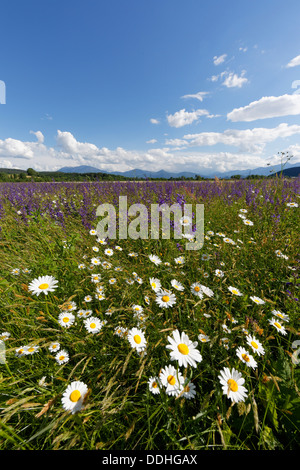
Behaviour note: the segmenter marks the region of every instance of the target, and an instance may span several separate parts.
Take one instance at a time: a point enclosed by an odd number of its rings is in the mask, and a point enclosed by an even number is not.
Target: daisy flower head
[[[49,292],[53,292],[57,287],[57,285],[58,281],[52,276],[45,275],[47,276],[40,276],[32,281],[29,285],[28,288],[32,293],[38,296],[43,292],[46,296]]]
[[[101,279],[101,275],[99,274],[92,274],[91,277],[91,282],[96,283],[100,282]]]
[[[252,226],[254,225],[254,223],[248,219],[244,219],[243,222],[245,225]]]
[[[283,313],[280,311],[274,309],[272,312],[272,314],[284,321],[289,322],[289,316],[287,314]]]
[[[166,290],[160,290],[157,294],[155,301],[161,308],[168,308],[173,306],[176,302],[176,296],[172,293]]]
[[[184,290],[184,286],[178,281],[174,279],[170,281],[172,282],[171,283],[172,287],[173,287],[177,290],[179,291],[183,291]]]
[[[274,318],[268,320],[271,325],[275,327],[277,331],[279,331],[282,335],[286,335],[287,333],[284,326]]]
[[[148,381],[148,387],[151,393],[155,395],[160,393],[159,381],[158,377],[150,377]]]
[[[173,365],[169,365],[162,369],[159,375],[159,379],[162,384],[166,389],[166,394],[175,396],[177,395],[183,390],[184,378],[180,371],[177,371]]]
[[[182,226],[187,226],[191,225],[192,221],[192,219],[191,218],[187,216],[182,216],[184,217],[181,217],[179,221]]]
[[[170,344],[166,345],[166,348],[171,350],[170,355],[171,360],[177,360],[180,367],[186,367],[189,365],[196,367],[198,362],[202,362],[202,357],[200,353],[196,348],[199,342],[193,342],[189,339],[188,335],[184,332],[180,334],[178,330],[173,331],[173,337],[168,336],[168,340]]]
[[[108,248],[106,249],[105,249],[104,253],[108,256],[112,256],[114,252],[113,251],[112,249]]]
[[[215,270],[215,275],[219,277],[224,277],[224,272],[222,270],[218,269]]]
[[[26,354],[28,355],[32,355],[33,354],[39,350],[39,346],[35,345],[31,345],[27,346],[26,350]]]
[[[201,259],[202,260],[206,261],[210,259],[211,256],[208,254],[202,254]]]
[[[20,269],[18,268],[14,268],[13,270],[12,268],[11,274],[15,275],[19,275],[20,273]]]
[[[10,336],[11,335],[10,333],[5,331],[6,332],[2,332],[0,336],[0,340],[4,340],[3,341],[7,340]]]
[[[136,349],[138,353],[139,352],[143,351],[146,347],[147,342],[146,341],[145,336],[142,330],[134,327],[128,331],[128,335],[127,338],[132,348]]]
[[[101,264],[101,262],[99,258],[95,257],[94,256],[91,260],[91,262],[93,266],[97,266]]]
[[[265,303],[265,301],[260,298],[256,296],[250,296],[250,299],[255,303],[261,305]]]
[[[174,258],[175,265],[176,264],[177,264],[181,265],[185,263],[185,259],[184,256],[180,256],[176,258]]]
[[[298,207],[298,203],[292,202],[290,202],[286,204],[288,207]]]
[[[62,405],[65,410],[70,412],[73,414],[80,411],[82,408],[84,399],[88,391],[88,388],[86,384],[80,381],[75,381],[68,385],[68,386],[63,394],[62,399]]]
[[[228,289],[231,293],[238,296],[242,296],[243,294],[239,291],[240,290],[232,286],[229,286]]]
[[[91,302],[93,299],[91,295],[88,295],[84,297],[84,301],[87,302]]]
[[[182,396],[187,399],[193,399],[196,395],[196,387],[193,382],[189,382],[184,388],[184,390]]]
[[[94,247],[93,245],[92,250],[97,253],[98,251],[99,253],[99,247],[95,246]]]
[[[58,364],[61,365],[68,362],[69,360],[69,355],[67,351],[63,349],[64,350],[60,350],[56,355],[55,358]]]
[[[148,296],[145,296],[144,299],[145,302],[148,306],[150,304],[150,300]]]
[[[197,296],[202,299],[203,297],[203,292],[201,286],[201,284],[197,282],[196,282],[191,285],[191,292],[196,296]]]
[[[248,393],[246,389],[243,385],[244,383],[244,379],[242,376],[242,374],[235,369],[230,370],[229,368],[225,367],[220,372],[219,379],[222,386],[223,394],[227,395],[227,396],[234,404],[240,401],[244,401]]]
[[[139,305],[134,305],[133,304],[132,309],[135,313],[142,313],[143,311],[143,307]]]
[[[245,209],[240,209],[239,211],[242,213],[246,213],[249,212]]]
[[[149,278],[151,288],[155,291],[153,292],[157,292],[159,291],[161,287],[161,283],[159,279],[151,277],[150,280]]]
[[[50,352],[55,352],[59,350],[60,348],[60,343],[58,342],[52,342],[49,346],[48,348]]]
[[[150,261],[151,261],[156,265],[162,264],[160,263],[162,262],[161,259],[156,255],[149,255],[149,257]]]
[[[246,338],[247,344],[251,347],[253,352],[257,353],[259,355],[264,355],[265,351],[262,345],[259,340],[257,340],[254,336],[250,335],[249,334]]]
[[[61,327],[67,328],[71,326],[75,321],[75,316],[70,312],[64,312],[64,311],[59,314],[58,321]]]
[[[214,292],[209,288],[207,286],[201,285],[201,291],[206,295],[209,297],[213,297],[214,296]]]
[[[86,328],[89,333],[93,333],[93,334],[97,333],[101,330],[102,326],[102,324],[99,318],[95,317],[90,317],[85,320],[84,321],[85,328]]]
[[[204,334],[199,334],[198,337],[199,341],[203,343],[207,342],[211,341],[210,340],[209,336],[208,336]]]
[[[16,356],[20,357],[26,355],[27,353],[27,346],[22,346],[20,347],[15,350]]]
[[[89,231],[90,235],[96,236],[97,235],[97,231],[94,229],[92,229]]]
[[[248,353],[245,348],[241,347],[238,347],[236,351],[236,353],[240,360],[248,366],[254,369],[257,367],[257,363],[253,357],[253,356]]]

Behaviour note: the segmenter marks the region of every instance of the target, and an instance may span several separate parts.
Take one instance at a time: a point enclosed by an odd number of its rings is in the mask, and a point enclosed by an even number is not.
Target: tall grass
[[[293,346],[299,337],[299,207],[288,206],[289,202],[299,203],[300,187],[299,178],[289,182],[283,180],[249,183],[242,182],[131,184],[118,184],[2,185],[1,216],[0,333],[10,333],[4,340],[5,360],[0,365],[0,449],[63,450],[71,449],[92,450],[202,450],[211,449],[242,450],[297,449],[300,421],[299,390],[299,368]],[[185,240],[108,240],[104,246],[89,231],[98,224],[94,209],[102,202],[117,203],[118,194],[128,196],[129,202],[203,203],[205,208],[205,243],[200,251],[185,251]],[[170,396],[162,385],[159,394],[153,394],[148,386],[149,377],[155,377],[169,364],[173,364],[196,389],[196,397]],[[195,366],[179,367],[170,357],[168,337],[177,329],[187,334],[192,341],[196,341],[203,360]],[[222,391],[219,376],[224,366],[241,372],[247,392],[246,400],[233,403]],[[62,407],[62,396],[68,385],[77,379],[89,386],[83,408],[74,415]],[[176,304],[168,309],[159,307],[149,281],[151,277],[159,278],[162,286],[176,294]],[[144,332],[147,343],[146,351],[139,353],[132,348],[126,337],[115,334],[118,326],[128,330],[137,326]],[[31,281],[41,275],[50,275],[58,279],[58,287],[47,295],[33,295],[29,288]],[[87,332],[80,310],[89,310],[104,323],[98,334]],[[76,302],[74,323],[68,328],[61,327],[58,318],[66,303]],[[55,340],[69,353],[69,361],[59,365],[48,346]],[[236,351],[242,345],[255,357],[258,366],[253,370],[238,358]],[[264,354],[260,356],[249,350],[246,339],[250,333],[263,344]],[[195,281],[207,287],[214,293],[198,298],[190,290]],[[38,346],[37,352],[20,356],[16,354],[17,348],[28,345]],[[91,259],[96,256],[111,263],[109,270],[104,265],[92,266]],[[277,318],[287,331],[284,336],[268,321]],[[139,320],[134,314],[132,305],[141,305],[145,319]],[[95,298],[96,287],[103,285],[105,297],[102,301]],[[182,283],[185,291],[179,292],[171,286],[172,278]],[[287,314],[289,322],[283,321],[274,316],[273,310]],[[149,258],[151,253],[163,260],[157,267]],[[101,275],[100,284],[92,283],[91,276],[97,272]],[[241,296],[231,294],[230,285],[240,290]],[[199,334],[206,334],[210,341],[200,342]],[[113,248],[113,256],[105,256],[107,247]],[[185,258],[184,265],[175,261],[180,255]],[[242,214],[254,224],[245,225]],[[265,303],[253,302],[254,295]],[[216,274],[216,270],[223,271],[223,278]],[[84,299],[89,295],[93,298],[91,303]],[[115,250],[117,244],[123,251]]]

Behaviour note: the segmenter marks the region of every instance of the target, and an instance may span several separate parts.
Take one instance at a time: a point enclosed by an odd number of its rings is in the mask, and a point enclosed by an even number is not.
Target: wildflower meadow
[[[299,364],[300,358],[299,313],[299,225],[300,177],[288,179],[276,178],[251,180],[108,182],[54,183],[0,183],[0,450],[153,450],[199,451],[204,450],[294,450],[299,448],[300,415]],[[128,204],[142,203],[150,209],[151,204],[202,204],[204,208],[204,244],[199,250],[186,250],[187,239],[192,243],[196,221],[194,212],[188,224],[192,233],[179,240],[173,237],[174,220],[170,220],[170,238],[165,238],[162,230],[157,238],[98,238],[96,207],[108,202],[118,210],[118,196],[127,196]]]

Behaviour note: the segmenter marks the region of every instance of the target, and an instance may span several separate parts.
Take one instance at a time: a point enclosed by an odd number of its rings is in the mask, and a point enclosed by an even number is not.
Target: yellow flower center
[[[199,286],[195,286],[194,289],[197,293],[198,292],[200,291],[200,287]]]
[[[53,347],[51,348],[56,349],[57,347],[57,345],[55,344],[51,346]]]
[[[277,328],[281,329],[281,327],[280,323],[276,322],[274,322],[274,324]]]
[[[167,379],[168,383],[171,385],[175,385],[176,381],[176,379],[173,375],[169,375]]]
[[[34,348],[32,347],[28,349],[28,352],[33,352],[34,350]]]
[[[170,299],[168,295],[166,295],[162,296],[163,303],[164,302],[168,302]]]
[[[251,341],[251,345],[256,349],[258,349],[258,346],[256,342],[255,341]]]
[[[232,379],[229,379],[227,382],[229,390],[235,392],[238,390],[238,385],[236,381]]]
[[[91,323],[90,326],[90,328],[94,329],[96,326],[96,324],[95,323]]]
[[[139,344],[141,343],[141,337],[138,335],[134,335],[134,338],[133,338],[136,343]]]
[[[178,349],[181,354],[187,355],[189,353],[189,349],[187,345],[182,343],[178,345]]]
[[[81,395],[80,391],[78,390],[74,390],[70,395],[70,399],[72,402],[76,402],[80,399]]]
[[[234,288],[232,291],[233,294],[237,294],[238,293]]]
[[[153,285],[151,286],[155,288],[156,287],[156,283],[154,281],[151,285]]]
[[[39,285],[39,289],[43,290],[48,288],[49,286],[49,284],[45,283],[43,283]]]
[[[247,362],[251,361],[250,360],[249,356],[248,355],[244,353],[243,355],[242,353],[242,358]]]
[[[66,356],[62,355],[59,357],[59,360],[63,360],[65,357]]]
[[[157,388],[157,386],[158,386],[156,382],[153,382],[152,385],[153,388]]]
[[[65,323],[67,323],[69,321],[69,317],[64,317],[62,321]]]

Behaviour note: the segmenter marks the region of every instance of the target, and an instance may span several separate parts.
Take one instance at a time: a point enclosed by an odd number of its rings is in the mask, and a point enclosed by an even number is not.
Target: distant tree
[[[30,176],[36,176],[37,174],[37,173],[34,169],[30,168],[27,169],[27,174]]]

